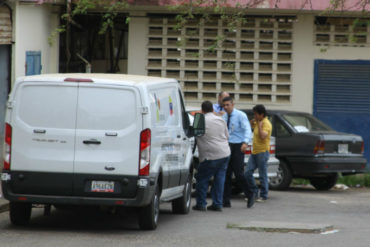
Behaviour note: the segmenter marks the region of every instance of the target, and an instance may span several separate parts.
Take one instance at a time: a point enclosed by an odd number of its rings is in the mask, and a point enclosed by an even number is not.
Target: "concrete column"
[[[292,75],[291,102],[292,104],[290,109],[308,112],[312,112],[313,108],[313,84],[314,66],[313,62],[314,60],[313,56],[314,50],[313,42],[314,32],[314,16],[308,15],[300,15],[297,22],[293,26],[293,41],[292,64]]]
[[[149,18],[147,17],[131,17],[129,25],[129,29],[128,52],[128,74],[147,75],[146,67],[147,65],[147,50],[146,46],[147,44],[147,38]]]

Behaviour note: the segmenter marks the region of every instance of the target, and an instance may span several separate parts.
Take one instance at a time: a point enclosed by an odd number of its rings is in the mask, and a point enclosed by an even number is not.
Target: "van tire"
[[[10,220],[13,225],[19,226],[26,225],[29,221],[31,216],[32,206],[32,205],[28,203],[10,202],[9,209]]]
[[[192,181],[192,177],[193,176],[189,175],[187,180],[184,186],[184,189],[182,197],[179,198],[172,201],[172,209],[173,213],[178,214],[188,214],[190,210],[191,204],[191,193]]]
[[[153,230],[157,228],[159,215],[159,206],[160,202],[159,195],[159,190],[158,185],[155,190],[155,192],[151,201],[150,204],[144,207],[139,209],[139,216],[138,214],[139,222],[139,226],[141,230]]]

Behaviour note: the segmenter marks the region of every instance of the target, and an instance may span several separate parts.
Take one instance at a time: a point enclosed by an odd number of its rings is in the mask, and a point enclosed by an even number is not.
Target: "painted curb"
[[[299,233],[322,234],[322,233],[334,231],[334,226],[330,225],[307,224],[292,223],[260,222],[251,222],[243,224],[236,224],[228,223],[227,226],[228,229],[235,229],[251,231],[264,232],[288,233],[293,233],[291,232]]]

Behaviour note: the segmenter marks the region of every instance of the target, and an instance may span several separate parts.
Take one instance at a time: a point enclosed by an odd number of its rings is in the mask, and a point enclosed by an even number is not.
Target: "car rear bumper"
[[[338,173],[338,172],[346,174],[353,174],[366,172],[366,166],[367,160],[363,157],[307,157],[303,158],[293,158],[289,159],[289,161],[295,174],[300,175],[313,175],[323,173]]]
[[[140,178],[141,185],[138,185],[135,196],[131,198],[110,197],[108,194],[104,195],[98,193],[97,196],[84,196],[64,195],[42,194],[16,193],[12,191],[11,186],[11,180],[6,181],[2,180],[2,189],[4,198],[10,201],[15,202],[21,202],[35,204],[46,204],[69,205],[79,205],[116,206],[139,207],[145,206],[149,204],[154,194],[156,185],[155,180],[148,178]]]
[[[268,165],[267,174],[269,178],[276,177],[278,173],[279,165],[280,161],[275,157],[270,156],[268,161]],[[258,169],[253,173],[254,178],[259,178],[259,176]],[[244,162],[246,167],[248,163],[249,156],[245,156]]]

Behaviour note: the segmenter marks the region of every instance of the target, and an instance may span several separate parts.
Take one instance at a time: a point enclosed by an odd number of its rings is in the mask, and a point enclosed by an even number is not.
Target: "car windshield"
[[[323,123],[319,120],[310,115],[302,114],[294,114],[290,113],[288,114],[283,114],[284,119],[291,125],[295,128],[296,131],[301,132],[322,131],[331,131],[332,129]]]

